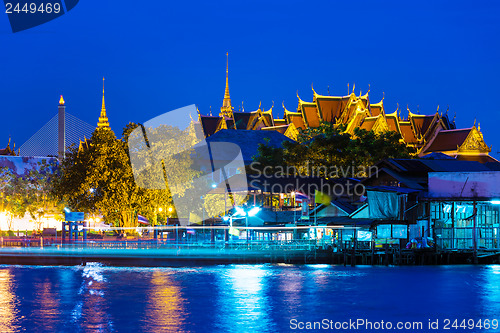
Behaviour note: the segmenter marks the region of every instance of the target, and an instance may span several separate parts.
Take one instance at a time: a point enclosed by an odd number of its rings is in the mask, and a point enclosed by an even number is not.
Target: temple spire
[[[106,112],[105,104],[104,89],[104,82],[105,78],[103,76],[103,88],[102,103],[101,112],[99,118],[99,120],[97,126],[100,127],[104,127],[109,128],[109,123],[108,118]]]
[[[227,58],[226,69],[226,83],[223,104],[220,110],[220,116],[231,117],[233,112],[233,108],[231,105],[230,94],[229,94],[228,73],[228,53],[226,53]]]

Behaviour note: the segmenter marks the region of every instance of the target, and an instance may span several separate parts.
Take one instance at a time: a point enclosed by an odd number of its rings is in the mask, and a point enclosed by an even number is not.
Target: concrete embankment
[[[62,246],[47,246],[45,247],[6,247],[0,248],[0,264],[21,265],[84,265],[89,262],[98,262],[112,266],[144,266],[155,267],[168,266],[172,267],[181,266],[231,264],[280,263],[299,264],[328,264],[353,266],[358,265],[437,265],[470,264],[474,263],[472,251],[443,251],[435,252],[430,250],[422,251],[392,251],[360,252],[352,253],[352,251],[335,252],[317,249],[283,249],[275,248],[271,249],[195,247],[121,248],[84,247]],[[477,257],[477,264],[500,264],[500,252],[480,252]]]
[[[104,264],[116,266],[175,266],[243,263],[311,263],[327,261],[327,256],[319,255],[313,251],[305,250],[250,250],[206,248],[188,248],[126,249],[81,248],[61,247],[47,247],[43,248],[0,248],[0,264],[37,265],[80,265],[89,262],[100,262]]]

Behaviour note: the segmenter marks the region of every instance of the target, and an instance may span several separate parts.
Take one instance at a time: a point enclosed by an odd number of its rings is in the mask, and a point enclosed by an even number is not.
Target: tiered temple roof
[[[354,93],[354,86],[351,94],[344,96],[319,95],[312,87],[313,97],[311,102],[303,101],[297,93],[298,105],[295,111],[288,110],[283,103],[283,119],[275,119],[272,112],[274,105],[268,110],[261,109],[261,103],[256,111],[248,112],[242,111],[234,112],[230,102],[228,79],[228,67],[226,67],[226,85],[223,103],[219,116],[207,116],[199,113],[199,120],[206,138],[222,129],[255,130],[277,131],[294,140],[301,130],[318,127],[322,122],[328,122],[335,126],[344,125],[347,133],[354,134],[354,129],[359,128],[378,133],[389,131],[397,132],[401,137],[401,141],[407,145],[415,148],[420,157],[433,152],[441,152],[458,159],[463,159],[483,161],[494,160],[488,153],[492,150],[485,143],[479,127],[456,130],[455,121],[450,121],[447,114],[439,113],[439,109],[432,115],[422,115],[413,113],[407,107],[408,115],[406,119],[402,118],[398,106],[397,110],[391,113],[386,113],[384,106],[383,99],[377,103],[371,104],[369,98],[369,91],[363,95]]]
[[[16,156],[20,153],[16,154],[15,149],[15,142],[12,149],[11,149],[10,145],[11,139],[9,138],[8,144],[7,144],[6,148],[0,149],[0,156]]]

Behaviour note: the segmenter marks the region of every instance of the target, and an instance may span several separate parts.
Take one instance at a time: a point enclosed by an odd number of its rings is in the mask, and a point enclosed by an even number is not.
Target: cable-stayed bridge
[[[46,156],[63,157],[68,148],[74,144],[78,146],[79,142],[84,140],[84,138],[90,138],[96,127],[89,124],[66,112],[64,102],[62,95],[59,104],[58,113],[23,144],[19,149],[19,156]]]

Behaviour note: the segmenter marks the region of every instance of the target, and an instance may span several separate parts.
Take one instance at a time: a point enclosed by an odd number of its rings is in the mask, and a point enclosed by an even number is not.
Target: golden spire
[[[63,100],[63,95],[60,96],[59,105],[64,105],[65,103],[64,98]]]
[[[99,120],[97,126],[100,127],[104,127],[109,128],[109,123],[108,118],[106,114],[105,102],[104,91],[104,82],[105,78],[103,76],[103,88],[102,103],[101,112],[99,118]]]
[[[226,69],[226,81],[225,92],[223,102],[223,104],[220,110],[220,116],[231,117],[232,117],[233,108],[231,105],[230,94],[229,94],[228,73],[228,53],[226,53],[227,58]]]
[[[226,80],[225,93],[224,98],[226,99],[230,99],[229,91],[228,80],[228,51],[226,54],[227,58],[226,67]]]

